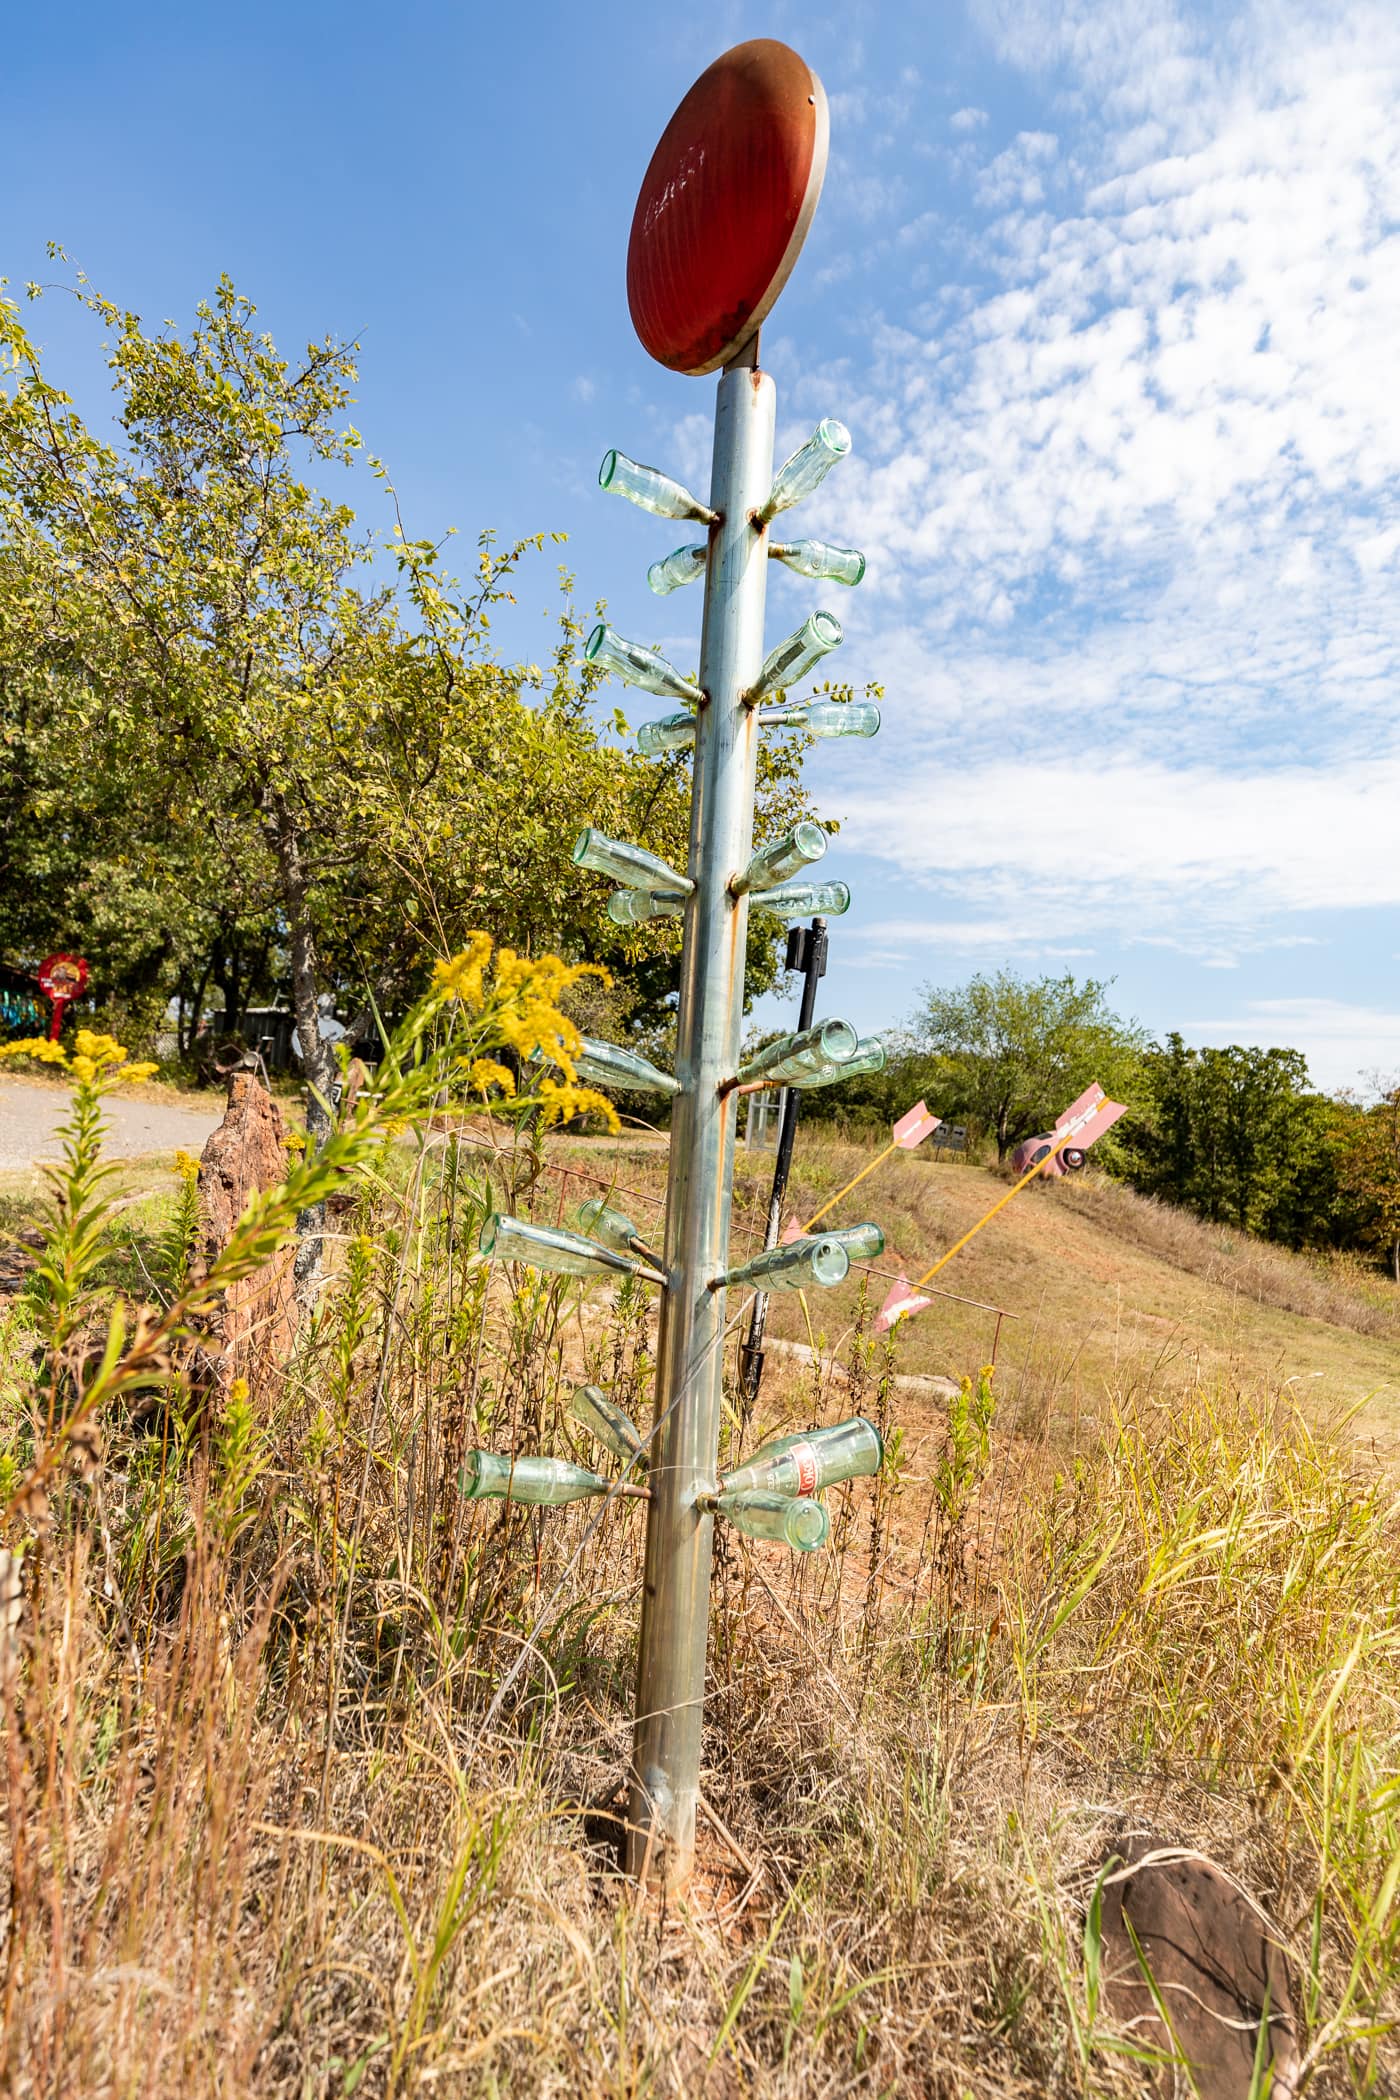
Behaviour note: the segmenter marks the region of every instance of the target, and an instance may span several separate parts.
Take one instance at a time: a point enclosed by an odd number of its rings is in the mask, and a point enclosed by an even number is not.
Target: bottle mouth
[[[835,1286],[844,1280],[849,1271],[850,1259],[846,1249],[837,1240],[822,1240],[813,1250],[810,1259],[813,1276],[818,1283],[827,1287]]]
[[[817,822],[803,821],[796,826],[793,842],[802,853],[806,862],[810,863],[822,857],[827,849],[828,839],[825,831]]]
[[[854,1027],[844,1020],[834,1019],[822,1024],[818,1041],[821,1053],[835,1062],[842,1063],[854,1054],[858,1043],[858,1037]]]
[[[595,835],[594,827],[586,827],[579,835],[572,849],[571,858],[575,864],[582,864],[585,855],[589,851]]]
[[[494,1249],[499,1235],[500,1213],[490,1213],[482,1224],[478,1239],[478,1249],[484,1255],[490,1255]]]
[[[608,638],[609,631],[606,623],[599,623],[590,633],[585,644],[585,655],[588,661],[595,661]]]
[[[606,490],[610,488],[616,474],[619,455],[616,449],[610,449],[605,455],[600,467],[598,479],[600,487]]]
[[[851,449],[851,437],[848,429],[839,419],[826,418],[819,424],[817,433],[824,448],[837,458],[844,457]]]
[[[794,1502],[786,1518],[785,1529],[789,1544],[798,1550],[809,1551],[817,1549],[825,1542],[830,1526],[829,1514],[821,1503],[805,1498]]]
[[[843,641],[843,630],[840,620],[829,611],[819,610],[811,615],[809,624],[813,639],[819,642],[824,650],[836,647]]]

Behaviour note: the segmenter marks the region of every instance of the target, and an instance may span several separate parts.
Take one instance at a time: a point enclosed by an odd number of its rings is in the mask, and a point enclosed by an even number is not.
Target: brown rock
[[[224,1249],[251,1196],[280,1184],[287,1172],[286,1131],[280,1107],[254,1074],[235,1070],[228,1080],[228,1103],[223,1120],[211,1134],[202,1153],[198,1178],[199,1234],[197,1257],[207,1271]],[[281,1376],[296,1337],[297,1313],[293,1283],[294,1246],[287,1246],[260,1270],[230,1286],[210,1324],[211,1338],[222,1344],[213,1371],[214,1382],[224,1394],[236,1376],[255,1384],[268,1375]]]
[[[1105,1881],[1102,1899],[1102,2003],[1110,2019],[1142,2045],[1187,2060],[1191,2073],[1164,2062],[1144,2087],[1163,2098],[1192,2092],[1202,2100],[1248,2100],[1265,2006],[1269,2032],[1264,2061],[1272,2050],[1271,2100],[1292,2100],[1300,2067],[1296,2020],[1287,1965],[1276,1935],[1261,1909],[1238,1882],[1202,1854],[1138,1836],[1113,1847],[1118,1865]],[[1171,2025],[1170,2035],[1142,1969],[1145,1962]]]

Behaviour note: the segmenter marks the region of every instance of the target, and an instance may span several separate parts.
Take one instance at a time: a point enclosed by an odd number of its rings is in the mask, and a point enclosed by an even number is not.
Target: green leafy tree
[[[1310,1087],[1305,1059],[1297,1050],[1236,1045],[1190,1049],[1176,1032],[1144,1059],[1145,1111],[1128,1138],[1131,1177],[1137,1186],[1207,1217],[1295,1245],[1322,1244],[1340,1235],[1338,1136],[1346,1110]]]
[[[959,1115],[996,1140],[999,1161],[1024,1138],[1043,1132],[1085,1087],[1097,1080],[1114,1099],[1131,1099],[1148,1039],[1143,1029],[1113,1013],[1107,1003],[1108,981],[1077,980],[1070,974],[1027,979],[1007,970],[990,975],[979,974],[958,989],[929,988],[913,1025],[922,1056],[935,1061],[940,1097],[928,1104],[946,1118]]]
[[[224,278],[188,333],[153,332],[77,280],[77,297],[108,330],[118,435],[99,439],[49,379],[14,304],[0,301],[0,537],[6,746],[33,723],[43,728],[27,789],[35,810],[65,810],[58,834],[36,819],[6,840],[9,858],[46,871],[48,908],[8,935],[33,953],[57,921],[102,943],[98,913],[81,909],[82,889],[102,870],[108,957],[145,955],[152,999],[179,984],[197,1010],[212,977],[234,1016],[264,970],[285,972],[308,1089],[312,1140],[324,1137],[335,1065],[318,1029],[319,995],[348,986],[403,1010],[432,960],[486,924],[529,953],[553,948],[622,965],[621,1015],[661,1008],[676,929],[619,930],[606,916],[606,890],[573,870],[568,851],[583,820],[610,821],[661,850],[684,854],[685,768],[651,766],[603,738],[591,710],[595,674],[579,663],[578,628],[566,607],[551,667],[502,665],[491,650],[491,617],[535,537],[502,552],[484,535],[469,587],[444,573],[435,544],[409,539],[395,513],[389,557],[349,504],[320,493],[308,477],[352,465],[363,446],[348,417],[354,346],[328,337],[289,361],[257,327],[254,307]],[[767,759],[763,803],[771,821],[805,812],[792,748]],[[754,990],[771,978],[775,928],[756,927]]]
[[[1385,1260],[1396,1283],[1400,1285],[1400,1081],[1386,1085],[1377,1104],[1353,1115],[1342,1136],[1339,1167],[1341,1182],[1355,1202],[1357,1235],[1365,1245],[1373,1247]]]

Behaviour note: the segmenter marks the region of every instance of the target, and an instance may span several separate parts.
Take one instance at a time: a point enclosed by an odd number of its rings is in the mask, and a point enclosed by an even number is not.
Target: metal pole
[[[798,1026],[800,1031],[812,1025],[818,984],[825,972],[827,956],[826,919],[814,917],[810,928],[789,934],[788,967],[800,966],[804,972]],[[793,1153],[801,1097],[799,1088],[783,1089],[781,1116],[764,1246],[767,1250],[777,1244],[781,1223],[781,1214]],[[770,1294],[761,1290],[756,1293],[746,1341],[742,1351],[742,1379],[746,1411],[756,1404],[763,1376],[766,1317]]]
[[[667,1287],[660,1311],[656,1413],[661,1432],[652,1456],[633,1759],[629,1791],[628,1868],[632,1875],[678,1888],[694,1860],[714,1519],[696,1507],[697,1495],[715,1487],[726,1294],[707,1286],[726,1267],[737,1118],[736,1097],[719,1092],[738,1064],[748,903],[728,888],[750,859],[759,726],[741,697],[762,668],[767,534],[752,521],[771,489],[775,414],[774,383],[753,364],[737,361],[720,378],[716,408],[710,506],[718,513],[707,564],[700,683],[708,697],[697,718],[688,872],[696,884],[688,904],[681,968],[676,1075],[681,1084],[672,1119],[666,1229]]]

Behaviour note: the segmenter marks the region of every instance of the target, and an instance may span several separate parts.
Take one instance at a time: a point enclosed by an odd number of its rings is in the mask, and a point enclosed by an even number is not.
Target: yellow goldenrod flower
[[[463,1058],[457,1061],[466,1066],[470,1085],[484,1094],[494,1085],[507,1096],[514,1096],[517,1090],[514,1076],[508,1068],[493,1059],[481,1057],[470,1060]]]

